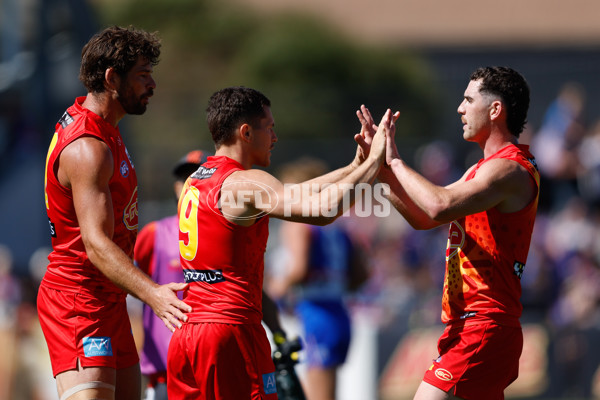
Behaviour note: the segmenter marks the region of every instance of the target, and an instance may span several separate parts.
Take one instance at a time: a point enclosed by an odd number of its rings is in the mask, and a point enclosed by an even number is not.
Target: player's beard
[[[146,103],[141,100],[146,99],[153,95],[153,89],[149,89],[147,92],[140,96],[136,96],[136,95],[129,84],[125,83],[117,90],[118,95],[118,99],[121,105],[127,114],[136,115],[141,115],[145,113],[147,107]]]

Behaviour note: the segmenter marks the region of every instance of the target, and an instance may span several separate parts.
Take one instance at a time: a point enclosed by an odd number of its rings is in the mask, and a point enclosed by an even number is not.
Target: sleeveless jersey
[[[178,240],[179,227],[177,214],[148,224],[139,233],[135,246],[135,259],[137,266],[151,277],[153,281],[161,285],[173,282],[183,282],[183,276],[180,263]],[[148,375],[166,371],[168,346],[172,335],[170,331],[148,305],[144,303],[143,310],[144,344],[140,359],[140,367],[142,374]]]
[[[536,197],[522,210],[512,213],[501,213],[495,208],[453,221],[450,226],[446,255],[446,269],[442,303],[442,322],[446,323],[461,319],[479,320],[483,318],[507,325],[518,325],[522,310],[520,301],[521,291],[520,279],[524,269],[528,253],[538,204],[540,176],[534,159],[526,145],[509,145],[490,157],[480,160],[475,168],[469,174],[466,179],[473,179],[481,165],[493,159],[503,158],[515,161],[524,167],[535,181],[537,189]]]
[[[109,182],[114,214],[114,230],[113,241],[127,254],[132,257],[138,225],[137,196],[137,179],[135,170],[118,129],[112,126],[99,116],[81,106],[86,97],[79,97],[72,106],[68,108],[56,125],[56,129],[48,151],[45,176],[45,201],[52,239],[52,251],[48,257],[49,263],[42,283],[53,288],[72,292],[103,293],[113,293],[124,296],[124,292],[103,275],[89,260],[82,239],[73,202],[72,191],[60,184],[56,175],[59,157],[64,148],[75,140],[85,136],[92,136],[104,142],[110,149],[114,162],[114,172]]]
[[[221,198],[221,188],[225,179],[232,173],[244,169],[239,163],[225,156],[211,157],[186,181],[179,204],[179,247],[185,282],[190,286],[184,293],[184,301],[192,307],[193,311],[188,314],[190,322],[253,323],[260,323],[262,319],[262,289],[265,251],[268,237],[268,216],[259,217],[253,225],[246,227],[237,225],[227,220],[222,214],[218,205]]]

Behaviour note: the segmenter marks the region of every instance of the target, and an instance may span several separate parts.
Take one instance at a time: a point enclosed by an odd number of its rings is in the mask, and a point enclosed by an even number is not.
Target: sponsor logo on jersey
[[[210,284],[224,282],[225,278],[223,277],[222,270],[205,270],[183,269],[185,283],[198,282],[204,282]]]
[[[48,219],[50,230],[51,237],[55,238],[57,237],[56,232],[55,226],[50,219],[49,217]]]
[[[138,230],[138,214],[137,197],[137,193],[138,187],[137,189],[137,185],[131,197],[127,206],[125,207],[123,215],[123,221],[125,225],[128,230]]]
[[[445,381],[451,381],[453,378],[452,374],[448,371],[447,370],[442,368],[439,368],[435,370],[435,376],[439,379]]]
[[[113,355],[110,337],[84,337],[83,340],[84,353],[86,357],[105,356],[111,356]]]
[[[134,165],[132,161],[132,159],[129,153],[128,152],[127,148],[125,148],[125,152],[127,157],[129,161],[129,163],[133,169],[135,169]],[[119,140],[120,142],[120,137]]]
[[[120,174],[125,178],[127,178],[129,174],[129,167],[126,161],[124,159],[121,163],[120,168]]]
[[[525,264],[515,261],[514,265],[513,266],[515,275],[516,275],[520,280],[524,272]]]
[[[446,261],[451,260],[464,245],[465,239],[465,233],[463,228],[457,221],[453,221],[450,225],[447,246],[446,257]]]
[[[464,314],[461,317],[460,315],[460,319],[464,319],[472,317],[473,317],[478,313],[475,311],[471,312],[468,312]]]
[[[539,169],[536,161],[535,158],[529,158],[527,159],[535,168],[535,169],[539,171]]]
[[[65,110],[65,112],[61,117],[59,120],[59,123],[64,130],[68,125],[74,121],[73,117],[67,112]]]
[[[195,172],[191,174],[191,178],[196,179],[202,180],[211,178],[213,174],[217,171],[217,167],[210,168],[206,168],[202,166],[200,166]]]
[[[275,374],[273,371],[272,373],[264,374],[262,375],[263,381],[263,386],[265,394],[271,394],[276,393],[277,390],[276,385]]]

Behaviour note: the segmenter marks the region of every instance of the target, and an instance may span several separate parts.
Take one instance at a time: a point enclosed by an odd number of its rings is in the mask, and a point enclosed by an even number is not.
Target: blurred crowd
[[[550,340],[548,375],[552,378],[547,391],[557,398],[570,396],[588,398],[593,394],[592,382],[600,361],[600,347],[594,339],[600,330],[600,121],[590,121],[586,113],[585,89],[574,83],[566,83],[548,108],[539,127],[529,127],[520,139],[521,143],[530,144],[542,175],[540,204],[530,251],[522,281],[523,323],[538,323],[546,327]],[[353,312],[368,310],[372,322],[382,330],[397,328],[414,329],[439,324],[447,232],[446,226],[429,231],[414,231],[392,208],[390,217],[358,216],[354,210],[340,220],[346,227],[354,240],[364,250],[369,261],[370,279],[347,301]],[[0,245],[0,349],[0,399],[14,399],[42,400],[56,398],[54,383],[50,372],[49,359],[37,320],[35,304],[35,294],[44,270],[49,249],[43,247],[31,255],[29,275],[13,274],[11,249]],[[416,167],[433,182],[443,184],[456,180],[464,171],[465,154],[455,154],[452,143],[437,141],[424,145],[416,154]]]

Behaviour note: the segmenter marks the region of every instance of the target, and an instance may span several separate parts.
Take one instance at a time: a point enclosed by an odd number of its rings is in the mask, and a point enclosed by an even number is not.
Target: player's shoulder
[[[272,184],[279,181],[274,176],[267,172],[263,170],[257,169],[249,169],[245,170],[239,170],[234,172],[226,178],[226,183],[247,184],[245,183],[254,184],[263,184],[267,185]]]
[[[106,143],[96,136],[82,135],[66,145],[61,154],[61,162],[73,161],[82,166],[86,164],[96,164],[111,160],[112,160],[112,152]]]
[[[114,162],[112,153],[105,143],[92,137],[82,137],[67,145],[61,152],[59,156],[58,175],[60,182],[69,188],[75,181],[82,182],[87,182],[94,185],[102,181],[108,181],[114,172]]]
[[[519,175],[524,174],[529,175],[528,170],[519,162],[515,159],[511,158],[494,158],[483,164],[480,168],[480,170],[489,170],[490,172],[494,172],[499,175],[503,175],[507,174],[514,175]]]
[[[499,192],[504,192],[508,194],[514,195],[515,193],[530,192],[531,190],[530,186],[531,178],[530,172],[522,165],[514,159],[506,158],[496,158],[481,165],[476,174],[476,178],[490,187]],[[528,193],[523,196],[529,196]]]

